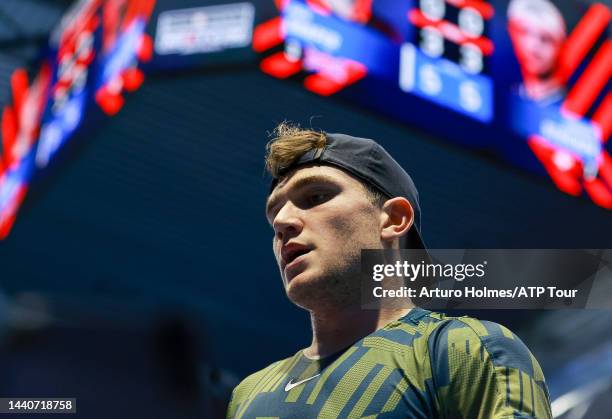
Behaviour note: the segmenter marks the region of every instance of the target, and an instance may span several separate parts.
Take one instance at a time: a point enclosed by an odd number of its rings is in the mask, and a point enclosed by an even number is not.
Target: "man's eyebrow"
[[[325,184],[336,183],[333,177],[325,175],[312,175],[305,177],[301,178],[295,181],[290,187],[292,190],[296,190],[312,184]],[[272,208],[277,205],[279,199],[279,195],[273,192],[273,193],[269,198],[266,205],[266,214],[268,215]]]

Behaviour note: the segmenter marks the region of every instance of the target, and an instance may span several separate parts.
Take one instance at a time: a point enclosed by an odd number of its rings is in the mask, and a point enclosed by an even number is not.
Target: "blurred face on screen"
[[[552,77],[558,60],[560,51],[566,37],[564,20],[556,6],[548,0],[512,0],[509,5],[508,12],[508,27],[511,40],[522,72],[527,93],[533,100],[543,98],[562,87]]]
[[[563,40],[557,35],[540,26],[531,19],[516,20],[511,21],[512,33],[512,40],[518,58],[524,72],[531,76],[539,78],[544,78],[550,75],[554,69]]]
[[[363,184],[343,171],[334,167],[313,165],[297,169],[280,181],[268,200],[267,217],[274,230],[273,249],[287,295],[295,304],[306,309],[328,305],[335,308],[352,306],[360,302],[360,282],[361,249],[382,247],[379,227],[381,210],[372,203]]]

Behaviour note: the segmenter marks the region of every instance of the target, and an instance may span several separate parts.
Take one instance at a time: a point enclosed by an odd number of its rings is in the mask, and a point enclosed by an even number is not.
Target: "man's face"
[[[273,249],[287,295],[296,304],[309,310],[323,305],[346,306],[359,303],[360,293],[359,277],[361,249],[382,247],[380,235],[380,211],[370,200],[363,185],[357,180],[343,171],[334,167],[322,165],[304,167],[292,172],[278,184],[269,198],[266,210],[268,220],[274,230]]]
[[[557,61],[558,55],[564,38],[552,33],[539,25],[537,21],[533,17],[528,19],[512,19],[510,22],[510,31],[511,37],[519,62],[525,73],[532,77],[542,78],[550,75]]]

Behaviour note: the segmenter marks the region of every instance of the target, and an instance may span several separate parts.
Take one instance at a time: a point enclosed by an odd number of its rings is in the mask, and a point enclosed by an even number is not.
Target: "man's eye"
[[[309,199],[309,203],[312,205],[317,205],[322,203],[329,199],[330,195],[329,193],[321,192],[316,192],[318,193],[314,193],[310,194]]]

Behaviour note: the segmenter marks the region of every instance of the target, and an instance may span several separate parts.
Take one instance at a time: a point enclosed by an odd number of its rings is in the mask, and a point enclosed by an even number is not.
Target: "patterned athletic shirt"
[[[552,418],[549,396],[542,371],[537,361],[518,337],[505,327],[495,323],[466,317],[450,317],[415,307],[402,318],[369,335],[338,354],[319,360],[308,359],[300,351],[292,357],[275,363],[243,380],[234,390],[228,413],[228,418],[378,418]]]

